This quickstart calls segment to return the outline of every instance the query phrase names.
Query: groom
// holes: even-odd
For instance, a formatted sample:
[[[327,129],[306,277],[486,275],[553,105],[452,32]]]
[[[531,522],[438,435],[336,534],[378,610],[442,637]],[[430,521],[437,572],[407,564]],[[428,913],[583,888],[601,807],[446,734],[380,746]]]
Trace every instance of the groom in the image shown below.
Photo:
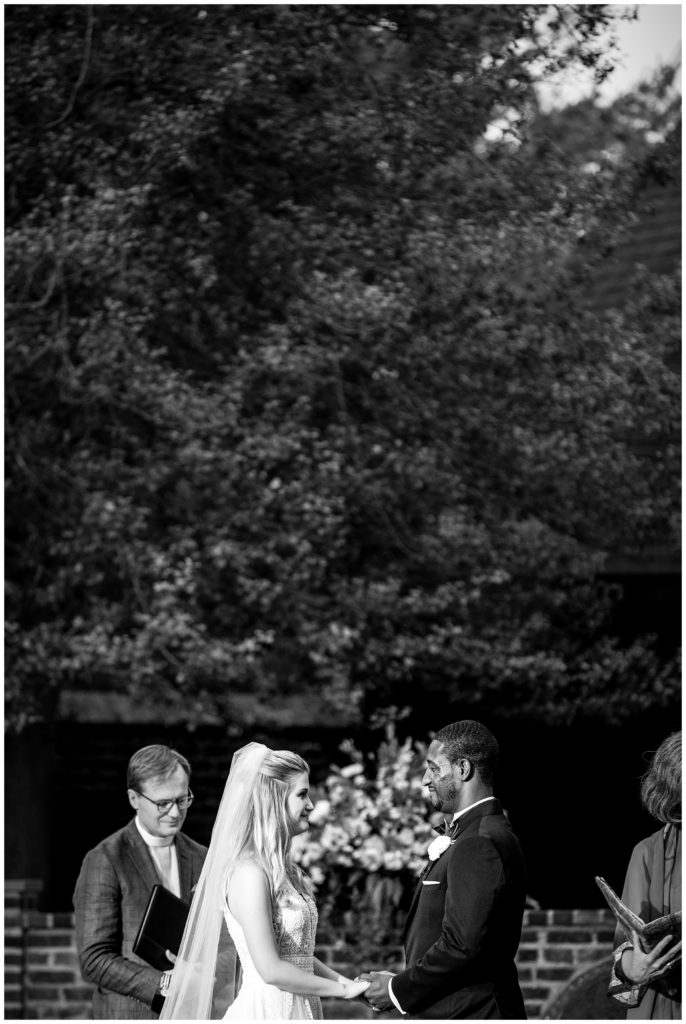
[[[398,974],[372,972],[365,997],[375,1010],[397,1009],[404,1015],[426,1019],[527,1019],[514,960],[520,938],[526,891],[525,867],[520,846],[498,800],[493,795],[493,777],[499,749],[492,733],[478,721],[464,720],[442,728],[436,735],[427,752],[427,767],[422,782],[428,789],[432,805],[446,814],[445,834],[439,835],[429,847],[427,865],[422,874],[410,907],[404,933],[407,968]]]

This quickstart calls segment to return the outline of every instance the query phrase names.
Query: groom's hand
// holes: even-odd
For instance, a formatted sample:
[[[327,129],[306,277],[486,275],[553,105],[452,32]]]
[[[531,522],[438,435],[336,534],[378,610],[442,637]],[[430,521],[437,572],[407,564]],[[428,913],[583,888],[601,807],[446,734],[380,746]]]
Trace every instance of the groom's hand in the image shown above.
[[[392,1009],[394,1005],[389,995],[388,990],[389,981],[393,976],[391,972],[369,972],[370,984],[364,993],[364,997],[375,1010],[381,1011]]]

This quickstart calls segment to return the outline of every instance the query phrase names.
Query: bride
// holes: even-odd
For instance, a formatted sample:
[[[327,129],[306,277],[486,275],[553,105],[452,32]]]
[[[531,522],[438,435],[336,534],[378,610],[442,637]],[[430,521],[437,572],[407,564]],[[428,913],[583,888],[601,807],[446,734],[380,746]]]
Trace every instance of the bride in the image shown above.
[[[369,982],[348,980],[314,957],[317,912],[309,879],[291,859],[292,836],[306,832],[312,805],[309,794],[309,769],[304,759],[289,751],[273,751],[260,743],[248,743],[235,754],[212,834],[210,846],[193,900],[160,1018],[170,1020],[205,1020],[219,1017],[226,1008],[223,1019],[245,1020],[322,1019],[321,996],[354,999],[367,989]],[[233,969],[222,935],[224,923],[233,941],[240,961],[242,985],[229,1006],[221,993],[233,989]]]

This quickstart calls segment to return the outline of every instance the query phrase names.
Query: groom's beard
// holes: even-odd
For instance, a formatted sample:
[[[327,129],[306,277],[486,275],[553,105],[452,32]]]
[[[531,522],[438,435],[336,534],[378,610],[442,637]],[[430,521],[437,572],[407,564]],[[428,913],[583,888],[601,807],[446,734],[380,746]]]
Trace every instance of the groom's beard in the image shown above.
[[[434,788],[429,788],[429,799],[435,810],[443,811],[446,806],[452,807],[457,795],[457,790],[454,783],[450,783],[445,790],[443,790],[440,797]]]

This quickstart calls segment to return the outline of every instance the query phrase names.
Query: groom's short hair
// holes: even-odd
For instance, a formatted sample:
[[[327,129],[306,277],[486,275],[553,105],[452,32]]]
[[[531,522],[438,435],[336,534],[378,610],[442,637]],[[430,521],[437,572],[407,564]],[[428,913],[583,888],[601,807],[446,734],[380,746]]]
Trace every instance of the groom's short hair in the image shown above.
[[[437,733],[434,738],[443,744],[446,757],[453,765],[461,758],[469,760],[483,782],[488,785],[492,784],[499,754],[498,742],[488,728],[478,721],[472,720],[463,720],[443,727]]]

